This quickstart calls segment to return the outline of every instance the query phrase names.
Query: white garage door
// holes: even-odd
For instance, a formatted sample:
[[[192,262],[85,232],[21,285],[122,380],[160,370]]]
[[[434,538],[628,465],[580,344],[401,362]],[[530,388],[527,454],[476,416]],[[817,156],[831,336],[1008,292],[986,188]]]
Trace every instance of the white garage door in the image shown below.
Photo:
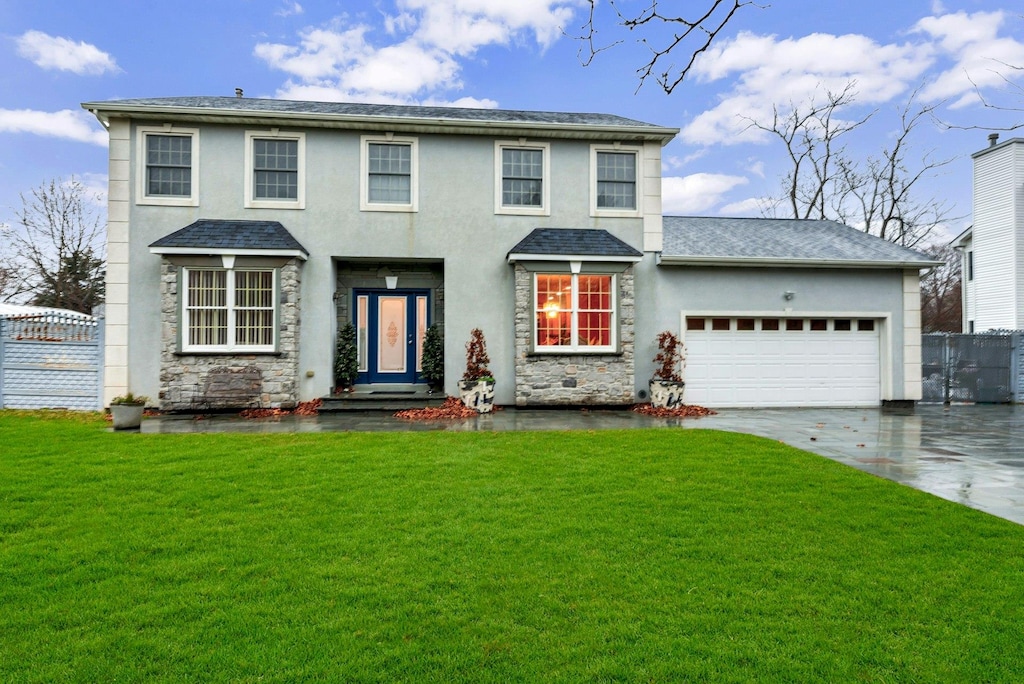
[[[686,318],[685,346],[687,355],[685,373],[685,399],[687,403],[711,407],[830,406],[837,407],[876,406],[880,401],[879,321],[873,319],[792,317],[788,318],[695,317]]]

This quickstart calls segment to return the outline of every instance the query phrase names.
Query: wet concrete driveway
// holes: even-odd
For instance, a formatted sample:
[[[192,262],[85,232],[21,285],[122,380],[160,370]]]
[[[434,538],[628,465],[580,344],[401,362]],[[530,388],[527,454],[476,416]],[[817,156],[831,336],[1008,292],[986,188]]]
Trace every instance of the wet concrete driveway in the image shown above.
[[[1004,405],[919,405],[911,413],[861,409],[794,409],[725,411],[700,421],[699,426],[765,436],[816,453],[865,471],[1024,525],[1024,406]]]
[[[142,432],[223,432],[418,431],[586,430],[668,427],[722,429],[770,438],[1024,525],[1024,406],[1002,405],[921,405],[908,412],[893,412],[876,409],[766,409],[722,410],[718,415],[697,419],[656,419],[621,410],[507,410],[470,420],[417,423],[395,419],[389,413],[369,412],[247,421],[236,418],[214,418],[199,421],[177,416],[145,420]]]

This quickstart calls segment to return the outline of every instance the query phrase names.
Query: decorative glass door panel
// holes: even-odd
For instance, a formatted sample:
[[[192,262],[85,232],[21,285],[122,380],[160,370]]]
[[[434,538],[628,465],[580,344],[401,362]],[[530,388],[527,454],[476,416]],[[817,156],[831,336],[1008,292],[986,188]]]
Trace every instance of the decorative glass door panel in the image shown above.
[[[421,290],[355,290],[354,297],[356,305],[352,316],[356,326],[360,371],[357,382],[361,384],[408,384],[422,382],[420,376],[423,336],[429,324],[429,292]]]
[[[378,345],[378,372],[383,373],[405,373],[407,368],[407,342],[406,338],[407,296],[379,296],[378,300],[378,327],[377,331]]]

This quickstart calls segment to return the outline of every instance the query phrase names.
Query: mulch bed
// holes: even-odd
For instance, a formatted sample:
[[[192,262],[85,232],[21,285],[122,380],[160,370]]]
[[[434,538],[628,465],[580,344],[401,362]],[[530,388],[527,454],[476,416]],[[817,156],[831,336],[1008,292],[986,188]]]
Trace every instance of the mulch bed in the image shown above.
[[[448,397],[441,407],[427,407],[419,409],[411,409],[399,411],[393,414],[396,418],[407,420],[439,420],[462,419],[474,417],[481,415],[476,411],[465,406],[458,398]],[[499,411],[500,407],[494,407],[493,411]]]
[[[701,417],[711,415],[715,415],[717,412],[704,407],[692,405],[683,405],[672,409],[655,407],[649,403],[644,404],[636,404],[632,407],[632,411],[643,415],[666,418],[673,417]]]
[[[300,402],[295,409],[289,410],[277,408],[265,408],[246,409],[240,412],[239,416],[246,419],[254,419],[278,417],[290,415],[307,416],[318,416],[320,408],[322,404],[322,400],[318,398],[307,402]]]

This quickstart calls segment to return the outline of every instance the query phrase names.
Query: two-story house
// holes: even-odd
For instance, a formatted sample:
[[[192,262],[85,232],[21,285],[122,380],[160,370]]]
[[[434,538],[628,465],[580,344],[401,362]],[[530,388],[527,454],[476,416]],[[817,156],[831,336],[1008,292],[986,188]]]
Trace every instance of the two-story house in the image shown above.
[[[303,102],[218,97],[183,97],[85,103],[110,132],[106,363],[106,399],[128,390],[158,398],[163,409],[190,409],[211,373],[245,370],[265,405],[285,406],[329,394],[337,330],[349,320],[357,327],[361,390],[417,388],[423,332],[435,322],[444,330],[447,393],[455,393],[471,328],[483,329],[497,382],[496,403],[511,405],[628,404],[645,399],[659,330],[675,330],[687,343],[687,401],[714,406],[867,405],[920,398],[919,270],[933,264],[921,255],[832,222],[662,217],[661,150],[679,131],[612,115]]]
[[[968,333],[981,332],[995,329],[1010,330],[1024,329],[1024,139],[1015,138],[999,143],[997,134],[990,134],[988,147],[973,154],[973,225],[952,243],[961,253],[963,331]]]

